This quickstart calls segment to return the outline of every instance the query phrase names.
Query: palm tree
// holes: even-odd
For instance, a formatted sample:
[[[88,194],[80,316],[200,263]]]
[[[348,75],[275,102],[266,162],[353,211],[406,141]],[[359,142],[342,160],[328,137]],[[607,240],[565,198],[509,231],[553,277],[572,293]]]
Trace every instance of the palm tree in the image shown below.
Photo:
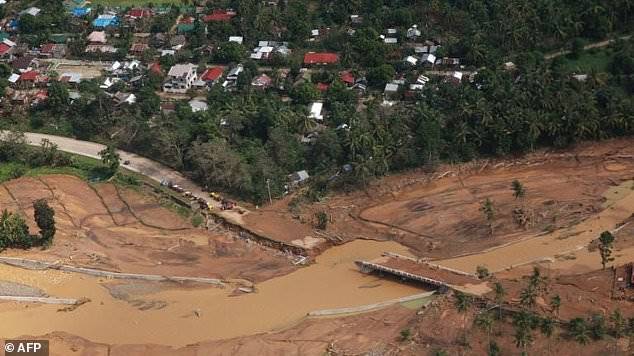
[[[484,215],[488,223],[490,236],[492,237],[493,235],[493,224],[495,216],[495,212],[492,200],[488,197],[481,205],[480,210]]]
[[[559,313],[561,305],[561,299],[559,295],[556,295],[552,297],[550,302],[550,306],[554,314],[558,319],[559,317]]]
[[[500,282],[495,282],[494,287],[494,300],[497,305],[498,311],[498,320],[502,320],[502,305],[504,302],[504,298],[506,294],[506,292],[504,288]],[[500,324],[500,328],[499,332],[501,332],[501,322]]]
[[[523,185],[520,181],[516,179],[517,180],[513,180],[512,184],[512,188],[515,199],[522,198],[525,196],[525,190]]]
[[[467,344],[467,328],[466,323],[467,313],[470,307],[472,302],[471,297],[461,292],[456,291],[454,295],[455,299],[454,301],[454,305],[458,312],[463,315],[463,333],[464,331],[463,340],[466,347]]]
[[[585,319],[578,317],[570,320],[568,327],[570,336],[577,342],[585,346],[590,340],[590,331],[587,324]]]
[[[487,345],[491,345],[491,332],[493,327],[494,321],[494,320],[488,311],[483,313],[479,314],[474,321],[474,324],[481,329],[487,333]]]
[[[532,315],[528,312],[524,310],[514,315],[513,324],[515,328],[515,332],[514,336],[516,345],[516,347],[523,349],[523,354],[527,354],[527,347],[533,340],[532,330],[534,325],[534,319]]]
[[[625,330],[625,332],[628,337],[628,348],[631,348],[631,346],[634,340],[634,318],[628,318],[627,320],[627,324]]]
[[[614,240],[614,236],[608,231],[604,231],[599,238],[599,252],[600,252],[602,268],[605,269],[607,263],[613,261],[615,257],[611,257],[612,253],[612,249]]]
[[[623,335],[625,331],[626,327],[626,322],[624,318],[619,309],[617,309],[610,315],[610,320],[612,324],[611,326],[612,332],[614,336],[614,355],[616,356],[618,353],[618,341]]]
[[[547,350],[549,356],[551,353],[551,338],[554,332],[555,328],[555,321],[551,317],[547,317],[543,319],[542,320],[540,326],[540,330],[543,335],[547,337],[548,342],[547,345]]]
[[[102,163],[106,165],[112,172],[116,172],[119,166],[120,162],[120,157],[114,145],[108,145],[106,148],[99,152],[99,155],[101,158]]]

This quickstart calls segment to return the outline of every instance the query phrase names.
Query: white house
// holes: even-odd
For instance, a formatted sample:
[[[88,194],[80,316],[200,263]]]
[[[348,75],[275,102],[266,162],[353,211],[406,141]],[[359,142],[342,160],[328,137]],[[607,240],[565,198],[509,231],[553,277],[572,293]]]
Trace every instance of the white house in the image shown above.
[[[243,37],[241,36],[230,36],[228,41],[231,42],[235,42],[241,44],[243,43]]]
[[[408,56],[403,60],[413,66],[415,66],[418,62],[418,58],[417,58],[413,56]]]
[[[205,101],[194,99],[190,101],[189,100],[189,105],[191,108],[193,113],[194,112],[198,112],[205,111],[208,109],[208,105]]]
[[[323,108],[323,103],[321,102],[314,102],[313,104],[312,102],[310,109],[309,118],[311,118],[317,120],[323,120],[322,110]]]
[[[436,60],[437,59],[435,55],[430,53],[426,53],[428,54],[424,54],[421,58],[423,63],[432,65],[435,64]]]
[[[406,34],[407,38],[414,39],[421,36],[421,31],[419,30],[417,24],[413,25],[408,29]]]
[[[163,86],[163,91],[173,93],[186,93],[191,88],[193,83],[197,80],[197,66],[194,64],[188,63],[190,64],[178,64],[171,67],[167,75],[167,79]]]

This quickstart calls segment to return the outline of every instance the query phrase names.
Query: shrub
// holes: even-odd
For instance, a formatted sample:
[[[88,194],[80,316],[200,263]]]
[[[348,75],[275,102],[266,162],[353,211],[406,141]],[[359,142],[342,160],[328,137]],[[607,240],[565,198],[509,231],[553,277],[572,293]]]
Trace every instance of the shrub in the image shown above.
[[[476,271],[476,273],[479,279],[484,279],[489,277],[490,275],[489,270],[484,266],[477,266]]]
[[[192,217],[191,222],[194,227],[199,227],[204,221],[203,215],[197,214]]]
[[[325,230],[327,226],[329,218],[327,214],[325,212],[321,211],[317,213],[316,212],[315,216],[317,220],[315,227],[321,230]]]

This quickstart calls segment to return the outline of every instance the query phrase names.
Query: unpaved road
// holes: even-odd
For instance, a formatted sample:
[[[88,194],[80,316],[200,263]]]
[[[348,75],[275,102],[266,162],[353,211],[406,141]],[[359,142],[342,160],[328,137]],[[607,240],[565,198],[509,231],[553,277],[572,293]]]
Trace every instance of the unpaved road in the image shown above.
[[[234,222],[242,223],[241,215],[236,212],[230,211],[220,211],[220,204],[208,196],[201,187],[181,174],[181,173],[162,164],[136,154],[121,150],[117,150],[121,158],[121,162],[129,161],[125,168],[148,177],[155,181],[160,182],[164,180],[169,181],[182,187],[186,190],[191,192],[195,196],[202,197],[215,206],[220,215]],[[99,152],[107,147],[98,143],[79,140],[65,137],[45,134],[25,132],[24,134],[29,145],[39,146],[44,138],[57,145],[59,150],[70,153],[100,160]],[[5,130],[2,134],[6,134]]]
[[[587,50],[595,48],[599,48],[608,46],[616,41],[615,39],[611,39],[592,43],[584,46],[584,50]],[[547,54],[543,57],[548,60],[564,55],[571,53],[571,50],[561,50],[556,52]],[[622,36],[617,39],[628,40],[633,36],[629,35],[625,35],[627,36]]]

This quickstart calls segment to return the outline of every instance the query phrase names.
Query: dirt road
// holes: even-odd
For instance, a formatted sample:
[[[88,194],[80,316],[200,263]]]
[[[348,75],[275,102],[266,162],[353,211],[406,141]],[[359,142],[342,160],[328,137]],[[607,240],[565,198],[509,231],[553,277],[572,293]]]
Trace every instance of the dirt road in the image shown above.
[[[228,211],[220,211],[220,203],[210,198],[204,191],[202,187],[185,177],[179,172],[157,162],[130,152],[118,150],[122,162],[129,161],[124,167],[129,170],[146,176],[157,182],[166,180],[178,185],[189,191],[195,196],[203,197],[210,203],[217,207],[220,215],[236,223],[242,223],[241,215],[236,212]],[[99,152],[103,150],[106,146],[102,144],[53,135],[26,132],[24,133],[29,145],[39,146],[43,138],[57,145],[59,150],[70,153],[96,159],[100,159]],[[3,135],[7,132],[3,130]]]
[[[587,50],[595,48],[599,48],[608,46],[616,41],[615,39],[611,39],[592,43],[584,46],[584,50]],[[543,57],[548,60],[564,55],[571,53],[571,50],[562,50],[552,53],[547,54]],[[633,36],[629,35],[619,37],[619,39],[624,40],[628,40]]]

